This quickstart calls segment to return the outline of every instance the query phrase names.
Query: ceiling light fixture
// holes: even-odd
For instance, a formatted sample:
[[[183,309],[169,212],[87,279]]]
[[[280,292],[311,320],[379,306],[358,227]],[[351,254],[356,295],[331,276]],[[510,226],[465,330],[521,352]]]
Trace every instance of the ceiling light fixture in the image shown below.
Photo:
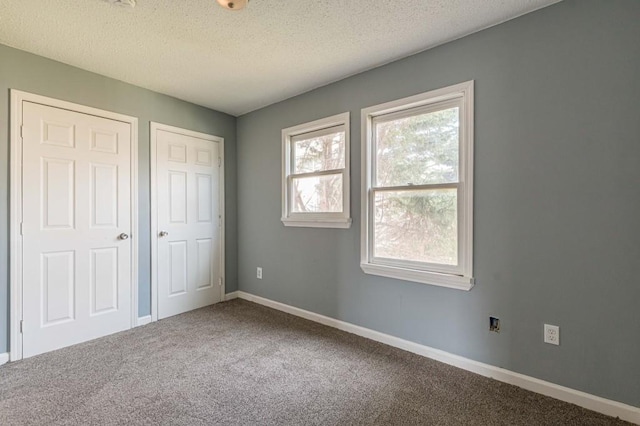
[[[232,10],[234,11],[243,9],[247,4],[249,0],[217,0],[217,1],[220,5],[221,6],[228,10]]]
[[[108,2],[116,5],[121,6],[135,7],[136,3],[136,0],[105,0]]]

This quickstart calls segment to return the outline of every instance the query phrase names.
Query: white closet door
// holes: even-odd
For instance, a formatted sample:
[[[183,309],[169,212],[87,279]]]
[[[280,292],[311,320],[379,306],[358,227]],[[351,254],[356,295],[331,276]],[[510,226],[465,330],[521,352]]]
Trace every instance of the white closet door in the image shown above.
[[[160,319],[216,303],[221,301],[220,280],[221,276],[220,180],[219,156],[220,150],[219,143],[165,130],[158,129],[156,136],[156,170],[157,212],[158,234],[156,238],[157,250],[158,315]]]
[[[131,133],[130,124],[29,102],[23,102],[23,357],[27,357],[131,328],[131,220],[130,155]]]

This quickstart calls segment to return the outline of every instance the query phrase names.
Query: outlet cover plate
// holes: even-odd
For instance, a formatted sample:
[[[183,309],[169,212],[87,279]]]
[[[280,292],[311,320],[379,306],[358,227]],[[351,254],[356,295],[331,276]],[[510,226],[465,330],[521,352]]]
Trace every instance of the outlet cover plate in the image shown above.
[[[549,344],[556,345],[560,345],[560,335],[559,326],[544,324],[544,342]]]

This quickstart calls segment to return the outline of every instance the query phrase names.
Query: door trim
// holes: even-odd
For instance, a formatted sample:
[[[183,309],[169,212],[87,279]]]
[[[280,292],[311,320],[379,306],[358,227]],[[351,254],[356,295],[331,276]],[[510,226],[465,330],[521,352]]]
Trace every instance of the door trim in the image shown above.
[[[10,361],[23,359],[23,344],[20,323],[23,317],[23,305],[22,294],[23,288],[22,275],[23,261],[21,228],[22,214],[22,146],[21,127],[23,120],[23,102],[30,102],[52,107],[95,116],[130,124],[131,134],[131,168],[130,172],[131,184],[131,238],[132,242],[131,263],[131,311],[130,328],[137,326],[138,308],[138,183],[138,118],[17,90],[10,89],[10,190],[9,271],[10,305],[9,310],[10,320],[9,339]]]
[[[225,194],[225,172],[224,149],[224,138],[212,135],[150,121],[150,170],[151,186],[150,190],[151,196],[151,306],[151,322],[158,321],[157,245],[158,241],[158,236],[157,209],[157,132],[161,130],[214,142],[220,143],[219,154],[220,158],[219,169],[219,177],[220,217],[221,215],[220,232],[220,272],[222,283],[220,287],[221,294],[220,302],[225,300],[226,275],[225,270]]]

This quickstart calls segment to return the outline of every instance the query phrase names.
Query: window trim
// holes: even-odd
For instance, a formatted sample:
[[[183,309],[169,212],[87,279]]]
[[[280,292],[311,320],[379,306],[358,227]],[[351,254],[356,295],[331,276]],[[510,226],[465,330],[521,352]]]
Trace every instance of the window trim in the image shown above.
[[[474,80],[362,109],[361,114],[362,155],[361,223],[361,267],[364,273],[398,279],[464,290],[469,290],[476,284],[473,275],[473,176],[474,114]],[[459,180],[457,184],[458,196],[459,269],[454,272],[444,264],[431,267],[426,262],[414,267],[407,266],[411,262],[387,260],[380,264],[380,258],[373,258],[373,223],[369,223],[372,216],[374,191],[372,185],[375,160],[372,155],[373,139],[373,122],[376,117],[392,114],[402,116],[404,112],[411,116],[410,109],[419,112],[456,100],[460,100],[460,115],[461,119]]]
[[[338,228],[345,229],[350,228],[352,221],[350,214],[350,111],[310,122],[282,129],[282,205],[281,220],[286,227],[293,227]],[[344,168],[297,174],[292,173],[293,157],[293,143],[298,136],[328,129],[340,126],[344,127],[345,137],[345,159]],[[318,176],[342,173],[343,212],[309,213],[299,213],[291,212],[291,187],[292,175]]]

